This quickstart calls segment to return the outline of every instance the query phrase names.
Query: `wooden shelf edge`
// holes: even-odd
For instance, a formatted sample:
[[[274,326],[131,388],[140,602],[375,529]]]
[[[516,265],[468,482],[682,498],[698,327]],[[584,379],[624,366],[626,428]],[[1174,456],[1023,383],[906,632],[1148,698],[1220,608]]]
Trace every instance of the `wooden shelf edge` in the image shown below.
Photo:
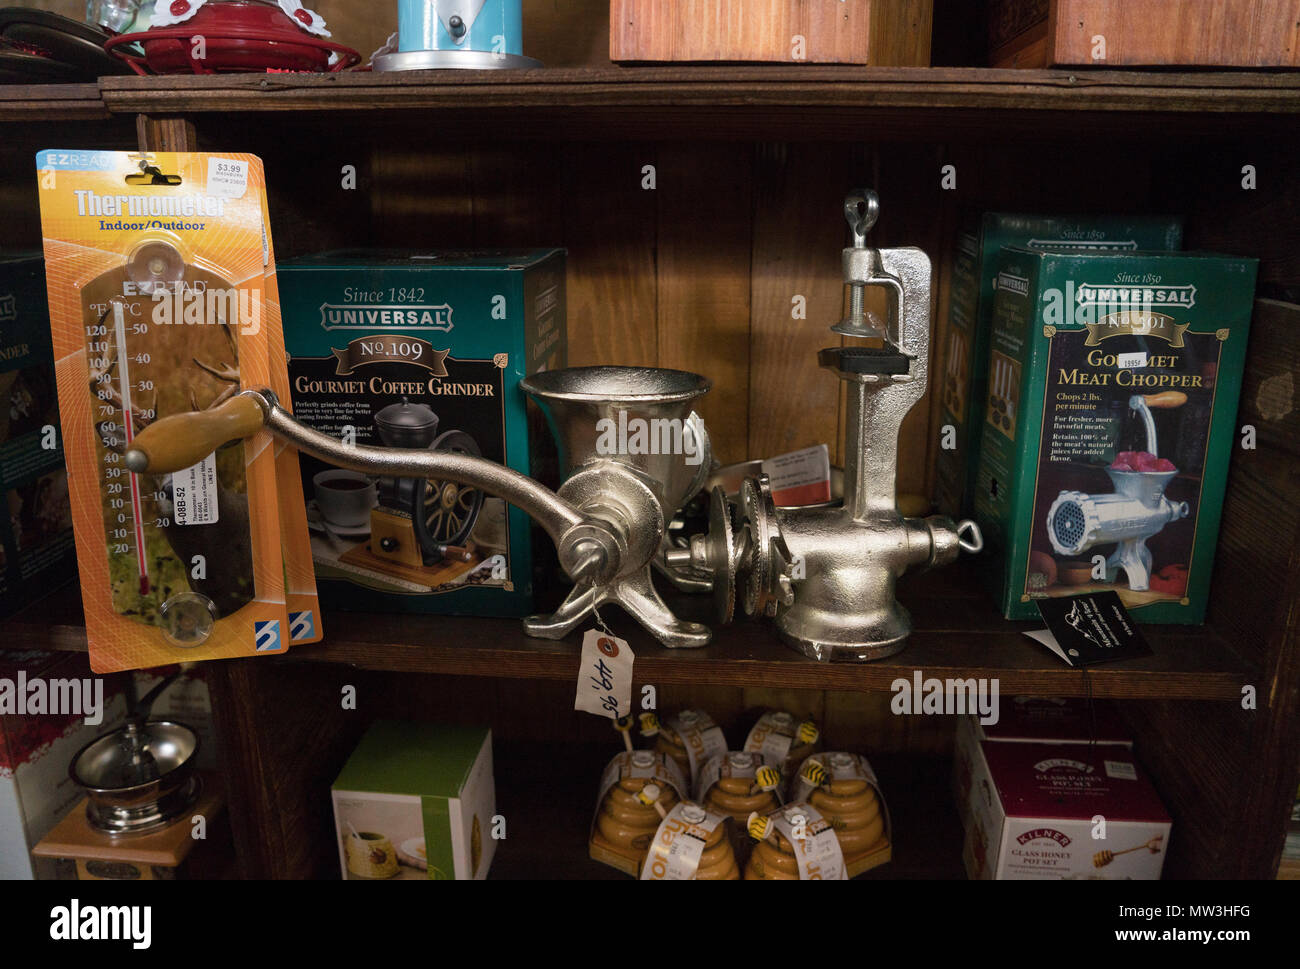
[[[1300,72],[1182,71],[1001,70],[978,68],[854,68],[806,65],[690,65],[609,67],[494,72],[434,71],[393,73],[351,72],[336,74],[235,74],[161,77],[107,76],[96,84],[8,86],[0,89],[0,121],[105,119],[114,114],[222,112],[472,110],[562,109],[566,110],[653,109],[659,111],[723,109],[755,113],[777,109],[954,112],[1004,110],[1066,113],[1219,115],[1230,113],[1277,115],[1300,113]]]
[[[0,85],[0,122],[58,122],[108,119],[111,115],[97,84],[51,84],[47,85]]]
[[[902,653],[879,662],[826,664],[808,660],[780,642],[770,624],[740,623],[716,628],[714,644],[699,650],[667,650],[623,616],[606,617],[637,652],[636,677],[641,683],[752,686],[779,683],[783,688],[853,692],[888,691],[899,678],[996,679],[1000,693],[1137,698],[1240,700],[1242,686],[1259,682],[1259,674],[1209,627],[1144,626],[1153,656],[1094,667],[1087,673],[1064,666],[1021,633],[1035,624],[1004,622],[974,590],[972,574],[963,568],[920,575],[918,584],[902,595],[919,625]],[[283,656],[258,657],[250,661],[334,664],[384,672],[573,681],[578,673],[579,633],[559,642],[526,638],[517,619],[449,616],[387,615],[330,611],[321,618],[327,639],[321,644],[293,647]],[[71,585],[0,625],[0,649],[87,650],[78,589]],[[684,597],[673,605],[689,618],[707,621],[708,616],[688,612],[708,608],[700,597]]]
[[[401,110],[439,108],[711,108],[765,110],[778,107],[979,110],[1006,108],[1036,112],[1065,111],[1212,113],[1241,112],[1300,113],[1300,78],[1296,74],[1022,71],[933,68],[896,69],[791,67],[771,65],[764,67],[695,66],[568,69],[498,72],[431,71],[390,74],[363,72],[323,75],[229,75],[155,78],[113,77],[100,79],[101,94],[109,110],[123,112],[172,111]]]

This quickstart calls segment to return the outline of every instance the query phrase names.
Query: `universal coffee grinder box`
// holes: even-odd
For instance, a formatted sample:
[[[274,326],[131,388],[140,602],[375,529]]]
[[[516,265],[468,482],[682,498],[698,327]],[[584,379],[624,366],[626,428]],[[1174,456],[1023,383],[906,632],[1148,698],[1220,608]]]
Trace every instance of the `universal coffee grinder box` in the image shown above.
[[[1114,589],[1138,621],[1193,624],[1204,620],[1230,455],[1237,440],[1235,425],[1258,260],[1200,253],[1093,254],[1005,248],[999,269],[975,507],[993,563],[989,570],[1005,618],[1036,618],[1035,599]]]
[[[988,357],[999,253],[1003,246],[1021,246],[1037,250],[1090,252],[1101,251],[1173,250],[1182,248],[1182,220],[1168,217],[1126,216],[1061,216],[971,212],[964,216],[952,259],[951,294],[948,317],[936,343],[941,347],[939,390],[942,416],[941,427],[952,427],[951,447],[945,445],[937,455],[935,499],[943,514],[964,515],[971,511],[981,432],[981,419],[987,394]]]
[[[61,443],[53,354],[46,295],[43,259],[38,255],[0,256],[0,489],[7,514],[0,521],[0,618],[9,614],[75,575],[75,553],[67,480]]]
[[[547,436],[539,420],[530,431],[526,399],[518,384],[525,375],[566,365],[564,250],[407,253],[365,251],[325,253],[280,264],[279,279],[295,417],[318,431],[357,445],[442,451],[482,457],[531,474]],[[449,481],[388,477],[341,470],[304,455],[301,462],[316,573],[324,595],[341,608],[479,615],[523,615],[532,610],[531,522],[526,515],[501,499]]]

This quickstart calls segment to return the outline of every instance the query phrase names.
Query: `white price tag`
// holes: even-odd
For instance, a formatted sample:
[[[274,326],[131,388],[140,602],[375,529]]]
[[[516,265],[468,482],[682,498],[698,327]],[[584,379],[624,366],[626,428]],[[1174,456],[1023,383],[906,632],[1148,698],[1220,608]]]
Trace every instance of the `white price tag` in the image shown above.
[[[1136,781],[1137,777],[1135,766],[1130,763],[1105,760],[1104,765],[1105,772],[1109,778]]]
[[[769,477],[774,502],[778,506],[804,505],[831,500],[831,483],[830,466],[827,446],[822,444],[798,451],[785,454],[762,461],[762,469]]]
[[[219,516],[216,457],[214,453],[192,466],[172,475],[173,503],[173,518],[177,525],[204,525],[218,523]]]
[[[574,709],[614,719],[631,711],[631,695],[634,654],[627,642],[597,630],[588,630],[584,636]]]
[[[249,163],[241,160],[213,157],[208,160],[207,185],[207,194],[214,197],[230,198],[234,199],[243,198],[248,188]]]
[[[1148,354],[1142,351],[1127,353],[1121,353],[1117,354],[1117,367],[1120,369],[1139,369],[1147,367],[1148,358]]]

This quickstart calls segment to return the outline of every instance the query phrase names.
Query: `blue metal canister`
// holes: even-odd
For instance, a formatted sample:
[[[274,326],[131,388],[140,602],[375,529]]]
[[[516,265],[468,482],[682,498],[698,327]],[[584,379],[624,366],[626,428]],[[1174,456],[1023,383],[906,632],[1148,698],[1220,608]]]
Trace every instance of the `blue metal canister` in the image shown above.
[[[390,70],[465,67],[483,69],[539,67],[540,63],[522,55],[522,0],[399,0],[398,52],[376,56],[373,66],[379,70]]]

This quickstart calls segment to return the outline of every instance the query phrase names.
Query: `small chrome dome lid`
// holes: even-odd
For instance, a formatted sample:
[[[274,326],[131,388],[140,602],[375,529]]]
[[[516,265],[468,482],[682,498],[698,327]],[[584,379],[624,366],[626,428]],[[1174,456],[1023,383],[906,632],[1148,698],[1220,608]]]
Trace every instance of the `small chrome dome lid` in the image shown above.
[[[190,765],[199,747],[198,735],[190,727],[171,721],[143,721],[133,718],[122,728],[96,738],[81,749],[71,763],[70,774],[73,780],[88,791],[96,793],[123,793],[154,782]]]

